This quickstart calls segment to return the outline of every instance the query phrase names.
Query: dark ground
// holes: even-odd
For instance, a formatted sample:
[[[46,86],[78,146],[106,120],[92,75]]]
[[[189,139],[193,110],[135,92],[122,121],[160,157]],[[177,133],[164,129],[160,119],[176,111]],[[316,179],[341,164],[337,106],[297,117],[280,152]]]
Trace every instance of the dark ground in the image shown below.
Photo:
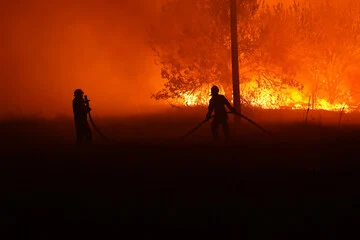
[[[76,148],[73,144],[73,124],[71,119],[44,120],[35,118],[16,119],[1,122],[0,129],[3,149],[0,163],[1,207],[0,223],[3,234],[10,233],[13,239],[84,239],[91,238],[100,239],[137,237],[151,239],[165,234],[169,239],[206,238],[226,239],[230,236],[241,236],[252,239],[327,239],[331,237],[341,239],[356,238],[360,218],[359,195],[359,157],[360,129],[353,116],[351,124],[344,119],[340,129],[336,118],[326,124],[312,119],[305,126],[302,121],[285,124],[279,122],[261,121],[262,125],[273,132],[275,136],[268,136],[243,120],[230,144],[211,144],[208,123],[186,140],[180,141],[180,137],[202,120],[205,116],[183,113],[169,115],[110,119],[95,119],[99,126],[108,137],[118,141],[104,142],[97,136],[92,148]],[[258,115],[249,112],[248,116],[256,120]]]

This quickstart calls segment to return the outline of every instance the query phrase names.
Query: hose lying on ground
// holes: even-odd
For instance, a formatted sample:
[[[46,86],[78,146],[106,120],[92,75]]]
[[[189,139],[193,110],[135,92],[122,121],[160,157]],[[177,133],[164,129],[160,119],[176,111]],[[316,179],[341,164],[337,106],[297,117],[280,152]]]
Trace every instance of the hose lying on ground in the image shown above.
[[[229,113],[230,113],[243,118],[260,129],[264,132],[270,135],[274,135],[272,133],[266,130],[262,127],[256,123],[254,121],[243,115],[238,113],[228,112]],[[204,120],[200,123],[194,128],[188,132],[188,133],[181,137],[181,139],[188,137],[190,135],[200,128],[201,126],[215,116],[211,116],[210,118]]]
[[[243,118],[260,129],[264,132],[270,135],[272,135],[272,133],[266,130],[252,120],[245,116],[241,114],[232,112],[227,112]],[[95,131],[103,138],[107,141],[109,141],[109,140],[98,128],[92,118],[90,110],[88,113],[89,119]],[[181,137],[181,139],[185,138],[192,134],[200,128],[201,126],[215,116],[211,116],[211,117],[204,120],[200,123],[194,128],[189,131],[188,133]],[[89,102],[90,100],[89,101],[86,94],[84,97],[84,99],[88,107],[90,108]]]
[[[249,122],[251,123],[260,129],[264,132],[270,135],[274,135],[273,134],[262,127],[247,117],[241,114],[237,113],[231,113],[234,114],[237,116],[241,117],[245,119]]]

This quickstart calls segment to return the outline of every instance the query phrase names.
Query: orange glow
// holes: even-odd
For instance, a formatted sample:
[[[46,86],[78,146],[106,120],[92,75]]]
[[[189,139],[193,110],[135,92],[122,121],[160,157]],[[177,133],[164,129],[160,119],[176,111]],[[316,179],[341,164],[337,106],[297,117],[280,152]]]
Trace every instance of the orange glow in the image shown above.
[[[295,88],[288,88],[276,93],[274,89],[262,87],[259,87],[257,82],[254,80],[245,83],[241,85],[241,98],[247,103],[243,103],[255,107],[259,107],[265,109],[306,109],[309,107],[312,109],[332,111],[342,111],[348,112],[352,111],[350,106],[345,101],[343,102],[330,103],[327,99],[322,98],[318,99],[313,103],[310,96],[310,107],[309,104],[309,97],[310,95]],[[206,106],[211,98],[210,93],[210,86],[205,86],[200,89],[192,93],[186,92],[182,94],[181,98],[175,100],[171,103],[175,105],[196,106]],[[226,96],[230,101],[232,97],[230,93],[226,93],[220,84],[220,93]]]
[[[0,55],[1,67],[0,76],[1,82],[0,107],[0,115],[20,115],[55,116],[59,114],[72,115],[71,103],[73,98],[73,91],[77,88],[82,88],[91,101],[94,114],[100,116],[112,114],[129,114],[150,111],[165,105],[151,98],[151,94],[161,87],[158,67],[153,64],[152,52],[143,40],[146,34],[147,21],[154,13],[157,6],[148,4],[147,1],[122,1],[112,4],[101,1],[94,1],[90,3],[77,3],[58,1],[48,1],[42,0],[29,4],[23,1],[14,3],[8,2],[1,4],[0,12],[3,18],[0,24],[2,34]]]
[[[200,89],[194,92],[186,92],[179,95],[181,95],[180,99],[175,100],[173,103],[174,105],[183,104],[186,106],[206,105],[208,104],[210,97],[211,92],[210,91],[212,85],[207,85],[205,86],[204,86]],[[221,85],[220,87],[219,85],[219,90],[220,90],[219,94],[225,94],[225,92]]]
[[[120,1],[116,4],[105,3],[101,0],[86,4],[57,1],[38,0],[31,4],[23,3],[4,3],[0,9],[3,20],[0,24],[2,33],[0,58],[1,62],[1,73],[0,115],[9,113],[51,116],[59,114],[72,114],[71,105],[74,89],[82,88],[89,97],[95,115],[140,113],[169,106],[166,102],[158,101],[150,97],[164,86],[160,74],[160,66],[155,66],[153,53],[145,41],[150,21],[164,0]],[[241,83],[241,94],[244,104],[269,109],[289,108],[294,109],[307,109],[311,90],[300,90],[293,88],[285,88],[278,92],[263,86],[259,87],[254,79]],[[344,89],[348,97],[332,103],[329,97],[318,98],[311,102],[311,108],[338,111],[343,108],[347,111],[352,111],[353,102],[360,102],[360,97],[350,90]],[[191,92],[183,92],[180,99],[169,101],[173,104],[184,106],[207,105],[210,98],[210,85],[204,85],[201,89]],[[351,90],[356,90],[356,83],[360,76],[360,69],[354,65],[352,72],[347,72],[347,78],[353,85]],[[191,51],[184,51],[181,56],[184,62],[192,58]],[[231,101],[232,93],[224,91],[224,86],[219,86],[221,92]],[[162,40],[166,43],[170,42],[164,36]],[[280,2],[277,0],[267,0],[271,3]],[[160,27],[161,31],[167,30],[166,26]],[[190,15],[192,9],[184,9]],[[187,15],[184,20],[193,21]],[[228,70],[224,64],[224,73]],[[193,1],[188,1],[190,7]],[[293,3],[288,0],[283,2]]]
[[[360,94],[358,80],[360,76],[360,49],[358,43],[360,30],[358,16],[359,4],[349,0],[311,1],[307,0],[295,1],[267,0],[268,4],[278,4],[274,6],[267,6],[259,9],[249,20],[248,26],[245,20],[238,22],[243,23],[240,28],[239,40],[240,46],[239,50],[241,91],[242,104],[265,109],[311,109],[333,111],[356,111],[360,102]],[[158,38],[156,43],[159,60],[164,66],[163,75],[170,83],[163,88],[171,93],[167,95],[160,92],[159,99],[166,99],[181,96],[171,101],[172,105],[186,106],[207,105],[210,98],[209,91],[211,85],[206,84],[217,81],[223,84],[217,84],[228,99],[232,100],[231,83],[231,68],[229,40],[223,36],[229,36],[229,22],[223,20],[221,13],[216,13],[218,1],[211,2],[208,7],[214,15],[209,21],[206,14],[202,16],[200,11],[194,10],[190,11],[193,1],[186,1],[182,5],[180,1],[175,4],[169,6],[168,12],[164,12],[159,25],[163,26],[159,32],[154,31],[154,36]],[[176,16],[179,9],[193,14],[192,18]],[[193,24],[186,21],[197,17],[208,24]],[[172,24],[164,24],[165,20],[173,20]],[[193,81],[196,88],[192,91],[188,91],[192,86]],[[213,17],[219,17],[219,22],[213,21]],[[187,91],[180,92],[185,84]],[[200,44],[186,38],[199,40]],[[283,5],[278,3],[287,3]]]

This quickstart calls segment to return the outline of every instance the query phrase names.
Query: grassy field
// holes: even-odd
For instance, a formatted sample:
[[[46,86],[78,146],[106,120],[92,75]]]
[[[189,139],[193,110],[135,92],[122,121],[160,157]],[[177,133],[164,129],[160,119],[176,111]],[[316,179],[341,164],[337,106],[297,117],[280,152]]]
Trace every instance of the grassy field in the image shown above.
[[[2,120],[0,127],[3,148],[0,166],[0,173],[2,194],[1,229],[20,239],[30,237],[37,239],[91,238],[106,239],[113,237],[123,237],[130,233],[133,237],[150,238],[169,233],[171,238],[206,237],[224,238],[231,234],[251,238],[300,239],[309,238],[326,238],[338,235],[342,239],[354,233],[359,222],[358,197],[360,128],[357,124],[358,114],[344,114],[339,127],[339,113],[311,112],[306,125],[304,112],[244,110],[244,114],[274,134],[270,136],[243,120],[238,125],[230,118],[233,135],[233,142],[216,144],[212,142],[208,123],[186,139],[179,139],[204,119],[206,109],[173,110],[151,115],[120,117],[93,117],[97,125],[111,141],[106,141],[95,135],[94,146],[79,148],[74,146],[73,119],[66,117],[51,119],[30,117]]]

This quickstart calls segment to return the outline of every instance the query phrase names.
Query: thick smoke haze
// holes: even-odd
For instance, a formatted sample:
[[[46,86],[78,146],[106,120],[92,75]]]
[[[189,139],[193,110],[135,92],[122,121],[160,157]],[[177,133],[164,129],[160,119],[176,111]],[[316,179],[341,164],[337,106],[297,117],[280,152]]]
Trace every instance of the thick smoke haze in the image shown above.
[[[92,108],[99,114],[107,114],[136,113],[150,110],[160,104],[149,97],[161,87],[161,82],[158,68],[154,65],[151,52],[145,42],[148,24],[162,2],[158,0],[98,1],[79,2],[75,1],[43,1],[4,1],[0,6],[2,19],[1,24],[1,76],[0,114],[6,114],[10,112],[18,114],[37,114],[45,116],[51,116],[59,114],[71,114],[71,104],[74,89],[82,88],[92,101]]]
[[[95,114],[103,115],[114,114],[132,114],[151,111],[168,105],[150,98],[151,94],[155,93],[162,88],[164,82],[161,78],[159,67],[154,64],[153,53],[146,44],[147,31],[150,23],[166,0],[160,0],[80,1],[41,0],[33,1],[24,1],[3,1],[0,5],[1,20],[0,57],[1,64],[0,71],[1,86],[0,103],[0,115],[5,115],[10,113],[21,114],[36,114],[46,116],[53,116],[59,114],[72,114],[71,105],[74,89],[82,88],[89,97]],[[280,2],[290,5],[294,0],[266,0],[265,3],[274,4]],[[323,3],[325,0],[302,0],[298,2]]]

